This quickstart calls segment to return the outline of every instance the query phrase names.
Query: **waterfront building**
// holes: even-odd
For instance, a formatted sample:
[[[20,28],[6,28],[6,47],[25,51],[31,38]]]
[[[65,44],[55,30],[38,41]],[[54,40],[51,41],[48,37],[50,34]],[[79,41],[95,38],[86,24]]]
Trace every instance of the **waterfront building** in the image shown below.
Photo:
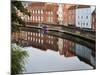
[[[76,27],[83,28],[91,28],[92,27],[91,24],[91,7],[88,5],[78,5],[76,9]]]
[[[30,14],[30,16],[26,16],[25,19],[25,21],[28,23],[30,23],[35,24],[33,23],[37,24],[35,23],[41,23],[52,24],[56,24],[57,22],[57,4],[55,3],[50,3],[38,2],[34,2],[30,4],[26,7],[28,11]]]
[[[73,5],[69,7],[68,10],[68,26],[75,26],[76,22],[76,5]]]

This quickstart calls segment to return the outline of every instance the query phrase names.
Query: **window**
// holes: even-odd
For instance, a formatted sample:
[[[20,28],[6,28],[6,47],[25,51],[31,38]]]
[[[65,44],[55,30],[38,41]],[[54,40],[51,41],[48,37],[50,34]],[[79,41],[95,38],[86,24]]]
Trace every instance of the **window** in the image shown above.
[[[34,16],[34,20],[36,21],[36,16]]]
[[[43,14],[43,10],[41,10],[41,14]]]
[[[37,20],[37,15],[36,17],[36,22]]]
[[[35,10],[35,13],[37,13],[37,10]]]
[[[88,16],[86,16],[86,19],[88,19]]]
[[[28,19],[29,21],[29,17],[28,15]]]
[[[40,10],[38,10],[38,14],[40,14]]]
[[[33,13],[34,15],[34,11],[33,9]]]
[[[85,23],[83,21],[83,25],[85,25]]]
[[[53,22],[53,17],[51,17],[51,22]]]
[[[38,12],[38,10],[35,10],[36,15]]]
[[[78,22],[78,25],[80,25],[80,22]]]
[[[28,17],[26,16],[25,16],[25,20],[26,22]]]
[[[50,22],[50,17],[48,17],[48,22]]]
[[[81,23],[81,27],[84,27],[82,25],[82,21]]]
[[[38,15],[37,17],[37,22],[38,20]]]
[[[51,15],[53,15],[53,12],[51,10]]]
[[[50,16],[50,11],[48,13]]]
[[[80,18],[78,15],[78,20]]]
[[[43,21],[43,17],[41,15],[41,21]]]
[[[33,15],[33,19],[34,21],[34,17]]]
[[[81,19],[83,19],[83,16],[81,16]]]
[[[88,25],[88,23],[85,24]]]
[[[30,20],[32,20],[32,16],[30,16]]]
[[[81,25],[82,27],[82,22]]]
[[[38,16],[38,21],[40,21],[40,16]]]

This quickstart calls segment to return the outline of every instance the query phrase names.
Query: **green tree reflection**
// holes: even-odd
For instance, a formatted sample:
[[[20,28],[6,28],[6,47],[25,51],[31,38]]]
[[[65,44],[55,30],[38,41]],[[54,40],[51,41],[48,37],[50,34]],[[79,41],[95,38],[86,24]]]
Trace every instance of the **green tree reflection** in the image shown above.
[[[15,44],[12,44],[11,49],[11,74],[14,75],[19,73],[23,73],[21,72],[25,69],[24,67],[25,61],[26,63],[25,59],[28,55],[28,53],[26,51],[22,50],[23,49]]]

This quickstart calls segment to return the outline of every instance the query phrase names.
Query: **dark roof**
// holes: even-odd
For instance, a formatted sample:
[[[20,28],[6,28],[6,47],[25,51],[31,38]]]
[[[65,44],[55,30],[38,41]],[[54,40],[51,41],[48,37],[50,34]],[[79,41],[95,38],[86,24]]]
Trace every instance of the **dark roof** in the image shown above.
[[[77,9],[80,8],[90,8],[90,6],[88,5],[77,5]]]

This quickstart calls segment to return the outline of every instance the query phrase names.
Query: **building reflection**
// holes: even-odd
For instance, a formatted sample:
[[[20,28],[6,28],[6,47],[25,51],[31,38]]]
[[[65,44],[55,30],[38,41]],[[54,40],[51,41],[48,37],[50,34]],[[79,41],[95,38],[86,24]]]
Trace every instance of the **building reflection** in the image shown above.
[[[75,55],[74,48],[74,43],[68,40],[64,39],[49,35],[41,33],[33,32],[23,31],[18,32],[12,33],[12,39],[15,40],[15,41],[20,43],[24,45],[25,46],[32,46],[36,48],[38,48],[45,51],[48,49],[55,51],[58,51],[60,55],[64,55],[66,57],[70,57]]]
[[[38,48],[43,51],[47,51],[49,49],[53,51],[55,51],[59,53],[59,55],[66,57],[78,56],[80,60],[81,60],[95,67],[96,66],[95,59],[96,59],[94,54],[95,54],[92,50],[82,45],[76,43],[69,40],[68,40],[61,38],[55,36],[49,35],[41,31],[37,32],[25,31],[19,31],[21,32],[16,32],[12,33],[12,41],[16,43],[18,43],[24,46],[31,46],[37,48]]]
[[[61,55],[65,55],[63,56],[68,57],[75,56],[74,49],[73,51],[74,43],[65,39],[57,38],[59,39],[58,43],[59,49],[59,54]]]

